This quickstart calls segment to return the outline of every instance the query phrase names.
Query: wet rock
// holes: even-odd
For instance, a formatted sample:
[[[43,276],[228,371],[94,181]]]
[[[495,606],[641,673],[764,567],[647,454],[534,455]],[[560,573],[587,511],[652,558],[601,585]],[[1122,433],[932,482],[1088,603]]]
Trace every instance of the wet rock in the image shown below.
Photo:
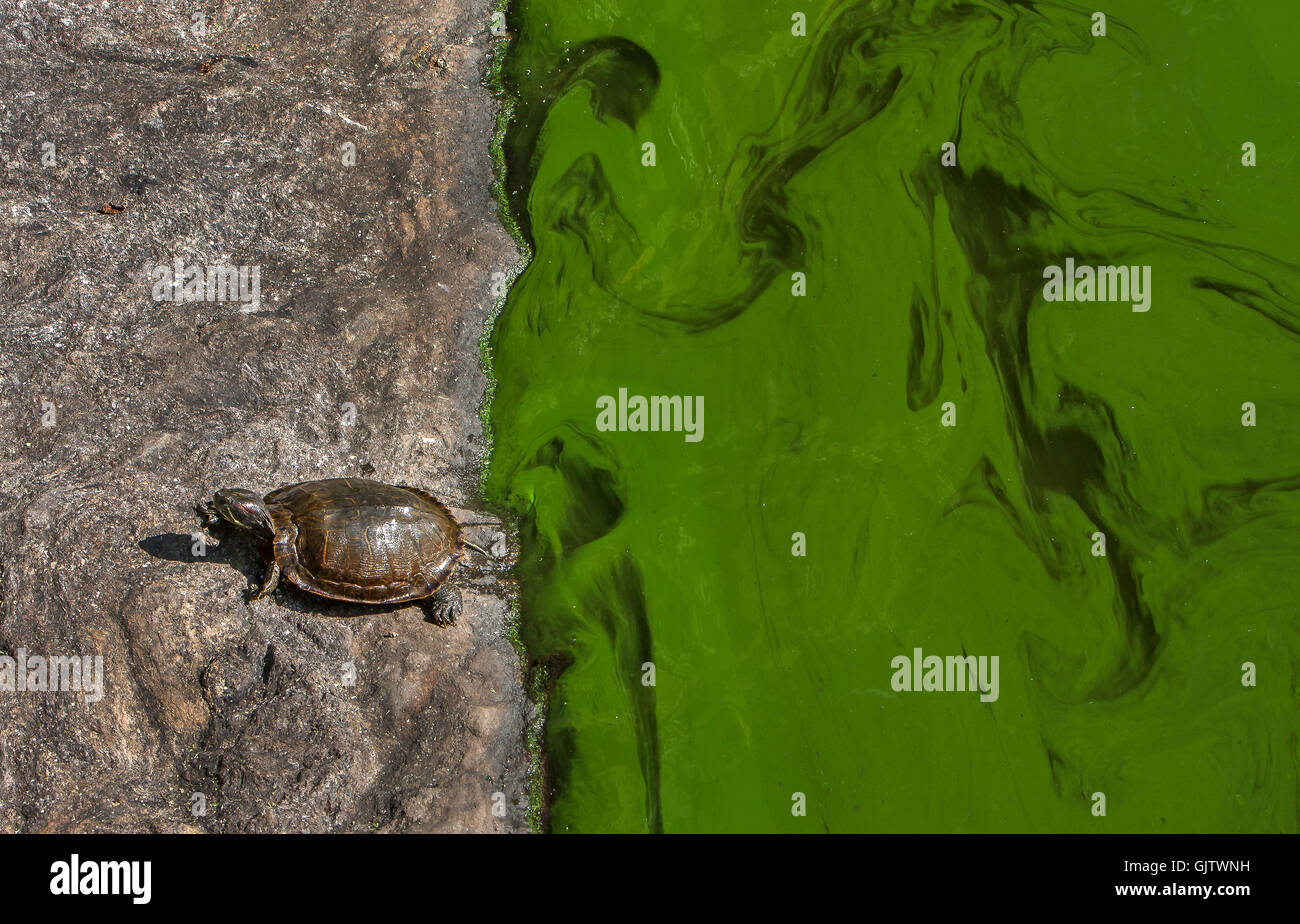
[[[245,589],[262,574],[255,551],[234,536],[205,549],[192,505],[222,486],[269,488],[311,478],[354,474],[425,487],[450,502],[475,540],[511,554],[492,513],[474,507],[484,448],[478,342],[492,302],[492,279],[518,259],[492,202],[489,145],[496,105],[481,84],[489,49],[486,0],[344,2],[271,7],[155,4],[64,7],[0,2],[0,285],[0,656],[103,656],[104,694],[0,689],[0,831],[517,831],[527,826],[525,729],[534,716],[510,639],[510,587],[499,566],[478,573],[456,627],[431,626],[417,607],[351,608],[287,589],[249,603]]]

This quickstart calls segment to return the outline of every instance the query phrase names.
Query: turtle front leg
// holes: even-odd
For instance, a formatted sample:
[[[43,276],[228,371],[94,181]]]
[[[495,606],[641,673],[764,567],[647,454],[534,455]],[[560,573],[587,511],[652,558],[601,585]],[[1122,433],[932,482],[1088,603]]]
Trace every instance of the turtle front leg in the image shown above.
[[[431,596],[427,607],[428,619],[436,625],[449,626],[455,624],[461,614],[463,605],[461,592],[458,587],[445,584]]]
[[[262,584],[256,592],[251,597],[252,600],[262,599],[274,591],[278,584],[281,576],[281,569],[279,563],[275,558],[271,558],[268,569]]]
[[[211,529],[219,523],[220,519],[209,504],[202,502],[195,504],[195,510],[202,519],[205,532],[203,536],[204,544],[208,547],[218,547],[220,543],[219,539],[211,535]]]

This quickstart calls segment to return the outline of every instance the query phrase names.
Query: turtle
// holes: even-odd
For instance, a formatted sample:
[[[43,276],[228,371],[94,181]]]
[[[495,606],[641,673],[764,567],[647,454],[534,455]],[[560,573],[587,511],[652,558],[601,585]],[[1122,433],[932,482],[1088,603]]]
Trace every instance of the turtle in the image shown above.
[[[420,489],[358,478],[332,478],[283,486],[263,496],[241,487],[218,490],[211,501],[198,506],[211,525],[223,520],[253,535],[268,566],[265,578],[251,599],[269,596],[282,578],[305,591],[334,600],[368,604],[392,604],[428,599],[429,619],[440,625],[454,625],[462,609],[461,591],[446,581],[469,548],[491,558],[484,549],[467,541],[452,514],[434,495]]]

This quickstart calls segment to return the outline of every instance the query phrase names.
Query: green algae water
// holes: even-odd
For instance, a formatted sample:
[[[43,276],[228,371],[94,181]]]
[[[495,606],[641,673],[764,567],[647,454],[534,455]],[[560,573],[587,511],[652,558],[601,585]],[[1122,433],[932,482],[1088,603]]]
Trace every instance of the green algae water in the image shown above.
[[[823,2],[526,0],[509,9],[512,42],[501,77],[512,106],[503,144],[505,201],[533,253],[491,333],[493,447],[487,492],[521,522],[522,637],[535,672],[551,689],[544,747],[550,831],[1289,832],[1299,827],[1300,227],[1297,223],[1300,4],[1129,0],[1103,7],[1028,0]]]

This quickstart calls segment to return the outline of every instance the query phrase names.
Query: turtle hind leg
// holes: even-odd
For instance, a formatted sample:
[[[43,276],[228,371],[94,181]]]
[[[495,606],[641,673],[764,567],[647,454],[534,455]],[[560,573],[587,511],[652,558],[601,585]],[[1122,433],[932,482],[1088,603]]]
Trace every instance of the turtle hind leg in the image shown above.
[[[458,587],[444,585],[429,598],[425,608],[428,621],[438,625],[447,626],[454,625],[461,614],[463,605],[461,592]]]

